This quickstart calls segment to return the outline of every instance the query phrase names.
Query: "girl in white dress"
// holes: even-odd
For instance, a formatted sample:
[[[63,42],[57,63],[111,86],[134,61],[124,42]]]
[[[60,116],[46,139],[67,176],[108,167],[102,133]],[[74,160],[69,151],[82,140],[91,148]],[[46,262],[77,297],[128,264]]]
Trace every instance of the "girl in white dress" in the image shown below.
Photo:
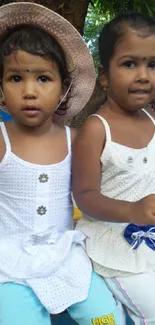
[[[73,186],[74,196],[78,206],[84,212],[84,217],[79,223],[77,229],[81,230],[87,237],[86,243],[88,255],[92,260],[95,271],[104,278],[114,295],[125,307],[136,325],[144,324],[155,325],[155,310],[154,306],[155,296],[155,115],[154,111],[142,109],[155,98],[155,20],[151,17],[136,13],[121,14],[105,26],[101,32],[99,40],[99,49],[101,62],[100,71],[100,77],[103,87],[107,89],[107,99],[104,105],[92,116],[85,122],[75,142],[73,153]]]
[[[92,94],[95,82],[95,73],[91,56],[82,38],[70,23],[55,13],[41,6],[31,3],[14,3],[0,8],[0,74],[1,100],[7,111],[13,116],[13,120],[0,124],[0,269],[0,324],[5,325],[39,325],[50,324],[50,313],[55,314],[63,311],[71,305],[83,300],[87,297],[90,284],[92,268],[84,248],[84,235],[79,231],[74,231],[72,218],[73,210],[71,195],[71,146],[75,136],[75,131],[66,126],[59,126],[79,112],[84,106]]]

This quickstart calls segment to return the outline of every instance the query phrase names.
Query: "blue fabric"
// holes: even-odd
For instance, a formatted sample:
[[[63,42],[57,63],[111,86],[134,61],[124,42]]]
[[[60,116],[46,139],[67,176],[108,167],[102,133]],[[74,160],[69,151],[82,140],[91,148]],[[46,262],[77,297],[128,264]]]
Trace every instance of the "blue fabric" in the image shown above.
[[[77,325],[77,323],[73,320],[72,320],[70,316],[65,312],[65,313],[55,316],[54,317],[53,319],[52,317],[52,325]],[[133,321],[130,319],[128,315],[127,316],[126,321],[126,325],[134,325]],[[108,323],[107,325],[109,325]]]
[[[0,325],[50,325],[50,315],[42,305],[31,289],[22,285],[14,283],[6,283],[0,286]]]
[[[8,120],[12,120],[12,116],[10,114],[6,113],[1,110],[0,111],[0,118],[3,122],[7,122]]]
[[[126,325],[134,325],[133,321],[130,319],[128,315],[126,315]]]
[[[124,233],[124,237],[127,241],[132,247],[133,249],[137,249],[144,240],[146,244],[146,245],[150,247],[153,250],[155,250],[155,227],[151,225],[143,226],[138,226],[133,224],[129,224],[126,228]]]
[[[116,302],[112,294],[105,283],[103,278],[94,272],[93,271],[91,284],[88,297],[85,301],[76,304],[67,309],[71,316],[78,324],[83,325],[95,325],[106,324],[125,325],[125,314],[120,303]]]
[[[70,314],[74,320],[71,319],[67,313],[52,317],[52,325],[76,325],[77,323],[80,325],[89,325],[104,324],[103,321],[107,322],[111,325],[111,324],[120,325],[124,324],[123,320],[123,316],[120,304],[116,304],[116,303],[111,293],[108,289],[104,281],[101,277],[96,274],[93,274],[91,287],[90,288],[89,297],[84,301],[71,306],[68,310]],[[13,283],[6,283],[0,286],[0,325],[50,325],[50,316],[46,309],[43,307],[41,303],[30,288],[19,284]],[[132,323],[128,318],[127,325],[132,325]]]

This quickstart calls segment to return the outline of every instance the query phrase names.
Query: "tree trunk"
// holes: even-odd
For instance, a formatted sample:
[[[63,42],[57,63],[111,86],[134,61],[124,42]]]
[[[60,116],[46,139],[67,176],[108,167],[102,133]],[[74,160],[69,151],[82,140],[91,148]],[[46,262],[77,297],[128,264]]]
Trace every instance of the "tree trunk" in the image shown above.
[[[77,116],[73,118],[74,119],[67,124],[71,125],[72,127],[79,128],[80,128],[82,124],[86,119],[88,116],[95,113],[105,101],[106,99],[106,93],[102,88],[100,85],[99,81],[97,78],[95,88],[91,98],[84,108]]]
[[[35,0],[37,1],[29,0],[25,0],[25,2],[34,2],[45,6],[51,9],[59,14],[69,21],[79,32],[82,36],[84,27],[85,19],[87,12],[88,6],[90,2],[90,0]],[[23,0],[16,0],[16,2],[23,2]]]

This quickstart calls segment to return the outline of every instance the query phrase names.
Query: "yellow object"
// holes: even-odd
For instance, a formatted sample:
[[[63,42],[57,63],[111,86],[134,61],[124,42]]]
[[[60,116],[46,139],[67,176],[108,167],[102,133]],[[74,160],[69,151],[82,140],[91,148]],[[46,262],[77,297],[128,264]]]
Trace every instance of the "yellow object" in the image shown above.
[[[76,207],[74,207],[74,213],[73,218],[76,222],[77,221],[82,217],[82,212]]]

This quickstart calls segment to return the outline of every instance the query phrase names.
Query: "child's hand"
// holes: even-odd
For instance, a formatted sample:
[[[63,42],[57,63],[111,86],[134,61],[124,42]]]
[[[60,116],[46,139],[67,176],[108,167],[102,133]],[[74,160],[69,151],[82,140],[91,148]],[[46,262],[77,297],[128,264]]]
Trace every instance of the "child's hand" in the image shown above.
[[[146,225],[155,225],[155,194],[152,194],[136,202],[132,203],[131,204],[131,223],[141,226]]]

